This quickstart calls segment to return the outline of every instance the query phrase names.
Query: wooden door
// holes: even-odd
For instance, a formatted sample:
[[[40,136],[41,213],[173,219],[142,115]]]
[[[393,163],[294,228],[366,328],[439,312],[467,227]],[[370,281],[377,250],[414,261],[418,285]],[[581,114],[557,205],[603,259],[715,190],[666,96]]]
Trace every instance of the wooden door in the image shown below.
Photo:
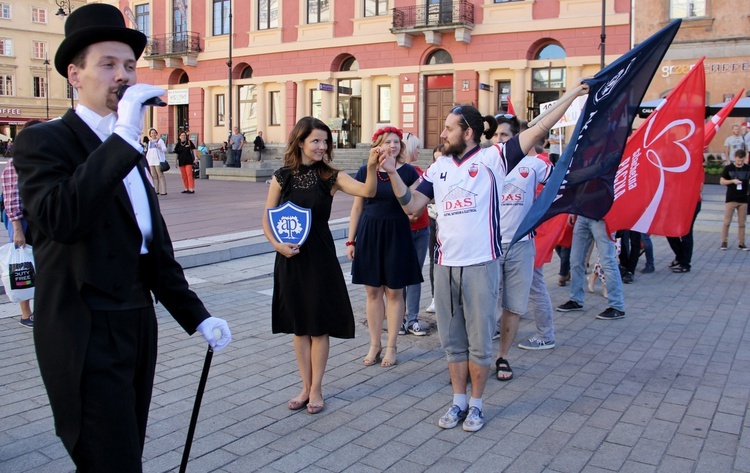
[[[452,85],[453,75],[442,75],[440,76],[429,76],[425,78],[426,86],[426,95],[424,116],[425,118],[425,136],[423,137],[424,147],[427,149],[432,149],[442,142],[440,135],[444,127],[445,119],[452,109],[454,105],[454,95]]]

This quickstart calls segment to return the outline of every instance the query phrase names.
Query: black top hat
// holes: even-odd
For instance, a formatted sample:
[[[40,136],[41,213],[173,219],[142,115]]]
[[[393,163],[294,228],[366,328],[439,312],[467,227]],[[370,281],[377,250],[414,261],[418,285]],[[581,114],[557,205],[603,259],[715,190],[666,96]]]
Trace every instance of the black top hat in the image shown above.
[[[67,78],[67,69],[75,55],[91,44],[108,41],[115,41],[127,44],[132,48],[136,59],[140,57],[147,43],[147,37],[138,30],[127,28],[122,14],[117,7],[107,4],[87,4],[76,9],[70,14],[65,23],[65,38],[60,45],[55,56],[55,68],[63,76]]]

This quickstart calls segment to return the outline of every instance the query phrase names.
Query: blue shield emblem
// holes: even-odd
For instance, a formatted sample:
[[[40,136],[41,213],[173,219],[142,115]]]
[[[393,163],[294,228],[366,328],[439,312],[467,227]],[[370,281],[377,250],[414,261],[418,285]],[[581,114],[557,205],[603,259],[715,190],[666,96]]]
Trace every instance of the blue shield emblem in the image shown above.
[[[290,243],[300,245],[304,243],[309,234],[311,223],[311,210],[297,206],[293,203],[288,201],[282,205],[272,209],[268,209],[268,216],[271,229],[278,242],[285,243]]]

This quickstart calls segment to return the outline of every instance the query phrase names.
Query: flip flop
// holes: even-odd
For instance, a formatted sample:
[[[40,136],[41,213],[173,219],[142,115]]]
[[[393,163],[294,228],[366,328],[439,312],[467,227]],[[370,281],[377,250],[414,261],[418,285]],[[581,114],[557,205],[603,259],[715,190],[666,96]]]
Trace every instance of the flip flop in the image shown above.
[[[513,371],[510,366],[508,361],[503,358],[499,358],[496,362],[496,378],[500,381],[510,381],[513,377]],[[510,376],[502,378],[498,376],[500,372],[506,373],[510,373]]]

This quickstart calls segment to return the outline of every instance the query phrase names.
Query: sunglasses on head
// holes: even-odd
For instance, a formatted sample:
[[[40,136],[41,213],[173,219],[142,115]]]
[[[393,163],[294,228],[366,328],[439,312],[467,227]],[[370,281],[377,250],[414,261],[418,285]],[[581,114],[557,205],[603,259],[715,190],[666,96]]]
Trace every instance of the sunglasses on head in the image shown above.
[[[461,117],[465,122],[468,128],[472,128],[471,127],[468,121],[462,112],[462,108],[459,106],[458,106],[454,108],[451,113],[460,115]]]
[[[515,118],[515,115],[507,113],[503,114],[499,114],[495,115],[496,120],[497,119],[500,118],[511,119]]]

